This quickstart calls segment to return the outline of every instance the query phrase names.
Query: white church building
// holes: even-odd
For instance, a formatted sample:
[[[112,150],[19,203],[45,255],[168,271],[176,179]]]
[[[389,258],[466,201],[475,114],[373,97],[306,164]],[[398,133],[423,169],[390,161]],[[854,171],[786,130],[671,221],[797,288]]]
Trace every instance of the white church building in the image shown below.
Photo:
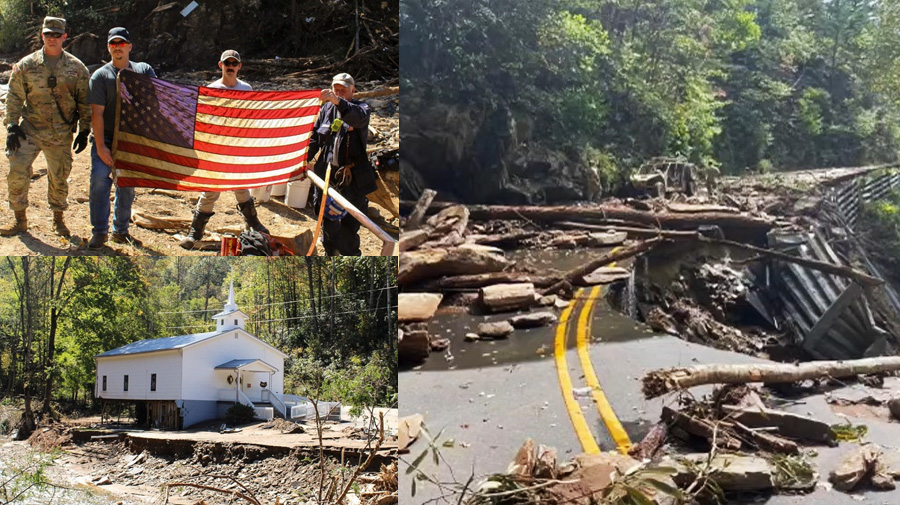
[[[253,407],[258,418],[269,420],[276,415],[287,418],[303,417],[308,406],[297,401],[299,397],[284,396],[284,360],[288,355],[245,331],[245,323],[248,316],[235,305],[233,281],[223,311],[213,316],[215,331],[137,341],[96,356],[96,375],[95,396],[101,400],[135,402],[138,406],[139,420],[145,417],[150,427],[180,429],[205,421],[223,417],[226,410],[237,402]]]

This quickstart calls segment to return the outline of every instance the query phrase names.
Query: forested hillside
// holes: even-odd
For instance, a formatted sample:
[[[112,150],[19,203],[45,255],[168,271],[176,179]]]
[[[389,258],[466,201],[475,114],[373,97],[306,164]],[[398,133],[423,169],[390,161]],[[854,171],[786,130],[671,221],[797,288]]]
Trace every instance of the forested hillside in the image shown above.
[[[23,395],[37,412],[50,412],[51,400],[88,405],[93,402],[95,355],[137,340],[205,332],[215,329],[211,316],[221,311],[228,295],[228,284],[233,281],[237,305],[250,316],[246,330],[290,355],[285,376],[291,375],[293,362],[315,360],[323,365],[344,368],[369,365],[385,370],[391,381],[377,392],[378,404],[386,406],[396,402],[396,345],[396,293],[397,262],[393,257],[330,258],[175,257],[5,257],[0,262],[0,396]],[[300,384],[286,384],[286,392]]]
[[[408,159],[427,186],[449,185],[436,172],[453,172],[455,180],[477,177],[497,178],[496,187],[527,186],[523,181],[546,176],[536,162],[552,167],[583,165],[609,190],[625,172],[650,156],[682,155],[695,162],[721,167],[723,173],[860,165],[895,161],[900,140],[898,104],[900,100],[900,2],[863,0],[578,0],[519,2],[504,0],[409,0],[401,3],[401,53],[406,107],[403,112],[405,140],[443,147],[448,164],[419,155]],[[565,153],[566,160],[556,160],[541,148]],[[481,160],[469,175],[464,159]],[[584,178],[577,169],[571,179]]]

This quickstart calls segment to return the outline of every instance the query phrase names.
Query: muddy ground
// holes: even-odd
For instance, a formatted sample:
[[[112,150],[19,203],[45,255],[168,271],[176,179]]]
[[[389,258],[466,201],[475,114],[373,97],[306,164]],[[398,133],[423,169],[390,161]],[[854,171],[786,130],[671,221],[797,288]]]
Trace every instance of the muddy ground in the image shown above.
[[[244,493],[257,498],[261,504],[306,504],[318,490],[320,477],[318,452],[310,444],[300,447],[288,442],[301,438],[310,439],[314,425],[301,425],[302,433],[286,433],[294,424],[280,419],[269,423],[256,423],[242,427],[243,432],[223,435],[212,431],[200,441],[190,444],[168,442],[161,432],[154,432],[155,442],[113,439],[104,441],[73,442],[73,426],[84,427],[84,421],[39,428],[27,442],[10,442],[0,445],[0,462],[19,462],[27,460],[34,449],[46,452],[58,448],[62,450],[48,472],[49,480],[61,489],[52,488],[42,494],[59,493],[54,499],[75,505],[99,503],[116,503],[140,505],[163,502],[166,484],[180,482]],[[358,478],[359,492],[346,503],[370,503],[396,492],[396,463],[382,457],[385,466],[376,463]],[[168,502],[178,505],[205,503],[209,505],[232,503],[230,494],[185,485],[171,488]],[[365,447],[365,436],[350,423],[326,423],[326,444],[346,442]],[[325,468],[328,475],[340,473],[341,460],[336,452],[326,458]],[[366,456],[348,450],[342,461],[351,472]],[[396,448],[396,436],[387,436],[387,445]],[[259,443],[261,433],[267,437],[264,444]]]
[[[69,181],[69,209],[66,213],[66,223],[72,234],[71,239],[64,239],[53,233],[52,214],[47,202],[47,167],[43,155],[39,155],[34,165],[34,175],[29,193],[29,232],[15,237],[0,237],[0,255],[217,255],[219,249],[186,251],[178,245],[189,225],[199,192],[178,192],[138,187],[132,211],[160,218],[186,220],[185,228],[161,230],[143,228],[132,223],[129,232],[144,244],[140,247],[109,242],[102,248],[93,251],[85,247],[91,235],[89,204],[90,149],[75,155]],[[315,228],[317,214],[309,198],[305,209],[295,209],[284,204],[284,197],[273,197],[268,201],[257,206],[260,221],[276,236],[293,237]],[[371,126],[377,133],[376,139],[370,139],[369,148],[399,146],[399,94],[367,99],[373,110]],[[299,89],[316,89],[328,84],[330,76],[325,75],[302,78],[283,77],[251,68],[245,68],[242,77],[258,90]],[[206,229],[205,241],[218,241],[223,233],[240,234],[244,219],[237,210],[233,193],[229,192],[216,203],[215,213]],[[213,70],[162,72],[160,78],[186,84],[200,85],[220,77]],[[0,155],[0,222],[5,223],[13,220],[13,212],[9,209],[6,179],[9,169],[8,157]],[[370,203],[368,214],[376,224],[396,238],[399,233],[398,222],[391,213],[375,203]],[[382,241],[365,228],[360,228],[361,248],[363,255],[380,255]],[[395,81],[358,82],[358,93],[397,84]],[[396,198],[398,194],[399,170],[381,173]],[[9,70],[0,73],[0,82],[8,82]],[[322,245],[317,244],[317,255],[325,254]]]

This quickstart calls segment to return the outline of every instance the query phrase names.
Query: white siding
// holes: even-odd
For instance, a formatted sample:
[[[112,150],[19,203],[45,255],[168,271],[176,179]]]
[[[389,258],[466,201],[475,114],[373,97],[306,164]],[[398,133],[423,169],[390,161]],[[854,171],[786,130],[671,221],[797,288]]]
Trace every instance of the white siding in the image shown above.
[[[182,370],[181,365],[181,352],[176,350],[158,352],[97,358],[96,396],[108,399],[151,400],[174,400],[181,399]],[[156,374],[156,392],[150,392],[151,374]],[[124,391],[124,375],[129,375],[129,391]],[[107,391],[102,391],[102,377],[107,375]]]
[[[226,382],[228,372],[214,369],[219,365],[235,359],[259,359],[279,370],[273,376],[268,389],[277,394],[283,394],[283,381],[284,359],[282,354],[253,337],[245,331],[236,329],[227,333],[184,348],[184,365],[185,369],[183,389],[183,400],[217,400],[219,389],[235,388]],[[258,393],[258,382],[253,382],[250,391]]]

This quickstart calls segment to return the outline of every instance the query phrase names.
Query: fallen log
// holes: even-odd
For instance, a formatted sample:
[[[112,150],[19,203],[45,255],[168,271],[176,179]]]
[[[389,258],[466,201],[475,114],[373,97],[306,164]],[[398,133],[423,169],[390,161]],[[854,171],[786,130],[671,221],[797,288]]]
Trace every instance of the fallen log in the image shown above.
[[[494,284],[505,283],[530,283],[539,288],[547,287],[559,281],[560,276],[542,276],[533,274],[512,272],[492,272],[481,274],[450,276],[426,282],[421,285],[422,289],[429,291],[439,291],[449,289],[477,289]]]
[[[499,206],[469,205],[471,219],[483,220],[525,219],[535,222],[586,221],[613,219],[620,219],[662,228],[683,229],[696,229],[702,226],[717,225],[727,233],[732,232],[755,239],[762,240],[775,223],[774,218],[763,218],[739,214],[720,212],[707,212],[687,214],[666,212],[656,213],[641,211],[619,206],[603,205],[577,206]],[[455,203],[438,202],[431,205],[431,209],[440,210]],[[411,202],[403,202],[400,206],[410,206]]]
[[[359,92],[354,94],[354,98],[360,99],[363,98],[367,98],[385,96],[391,95],[399,93],[399,86],[395,86],[393,87],[381,88],[369,91]]]
[[[665,422],[678,427],[690,434],[702,437],[707,439],[711,446],[721,447],[733,450],[739,450],[742,445],[740,441],[727,433],[731,426],[724,422],[720,422],[718,427],[715,422],[705,419],[693,417],[666,406],[663,408],[661,417]]]
[[[797,443],[780,436],[775,435],[752,429],[739,422],[734,423],[736,431],[746,438],[760,449],[760,450],[784,454],[799,454],[799,447]]]
[[[164,229],[180,230],[188,228],[191,223],[191,219],[171,218],[162,218],[151,215],[141,211],[132,211],[132,219],[135,224],[143,228],[157,230],[166,230]]]
[[[767,363],[755,364],[733,364],[701,365],[648,372],[642,379],[643,385],[642,389],[646,398],[653,398],[667,393],[705,384],[739,384],[759,382],[764,383],[787,383],[820,378],[839,378],[896,371],[900,370],[900,357],[893,356],[843,361],[817,361],[795,364]]]
[[[406,229],[411,231],[418,228],[427,211],[432,203],[432,201],[437,194],[436,191],[429,189],[425,189],[419,199],[406,224]]]
[[[545,290],[541,294],[545,296],[549,294],[553,294],[568,284],[572,284],[577,282],[596,270],[601,267],[620,260],[631,257],[651,249],[661,242],[662,238],[654,238],[628,247],[616,250],[606,254],[599,258],[566,273],[561,280]]]
[[[691,231],[680,231],[662,230],[658,228],[641,228],[617,225],[613,224],[609,225],[603,225],[563,221],[555,224],[564,228],[604,231],[610,230],[614,231],[627,233],[629,237],[636,237],[647,238],[658,237],[681,239],[693,239],[698,237],[698,233]]]

